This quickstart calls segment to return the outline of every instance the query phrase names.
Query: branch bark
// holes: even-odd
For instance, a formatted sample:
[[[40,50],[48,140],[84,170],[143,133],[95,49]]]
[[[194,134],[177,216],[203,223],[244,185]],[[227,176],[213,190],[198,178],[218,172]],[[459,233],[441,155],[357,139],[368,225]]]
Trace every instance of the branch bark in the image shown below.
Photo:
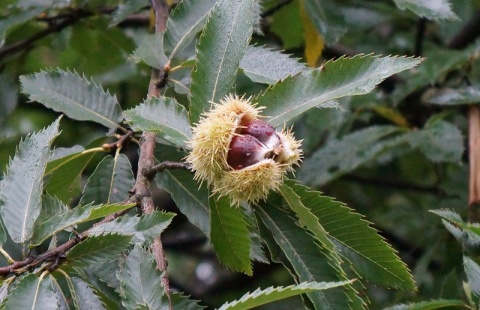
[[[468,113],[469,129],[469,191],[468,214],[468,219],[470,223],[475,223],[479,222],[480,216],[480,144],[480,107],[476,106],[471,106]]]

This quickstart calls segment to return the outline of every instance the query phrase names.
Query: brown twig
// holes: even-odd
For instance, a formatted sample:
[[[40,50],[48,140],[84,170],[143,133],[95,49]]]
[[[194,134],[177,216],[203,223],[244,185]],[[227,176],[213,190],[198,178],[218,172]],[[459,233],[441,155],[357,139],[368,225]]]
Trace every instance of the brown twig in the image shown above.
[[[469,191],[468,214],[468,219],[470,223],[477,223],[480,218],[480,146],[480,108],[477,106],[471,106],[468,112],[469,130]]]
[[[125,134],[120,136],[120,137],[116,142],[108,143],[103,144],[102,147],[105,151],[109,151],[114,150],[118,148],[121,148],[127,139],[131,138],[132,134],[133,136],[133,131],[128,130]]]
[[[144,175],[150,179],[154,177],[156,173],[158,173],[162,172],[167,169],[181,169],[190,171],[191,169],[191,165],[187,163],[183,162],[177,162],[165,161],[148,169],[144,169]]]
[[[55,23],[51,22],[48,28],[38,32],[26,39],[18,41],[6,46],[0,48],[0,59],[6,56],[17,52],[27,48],[31,46],[35,42],[53,33],[58,32],[69,26],[73,25],[74,23],[83,18],[88,17],[93,15],[93,13],[85,11],[75,11],[75,14],[70,14],[60,21]]]
[[[135,191],[144,191],[146,195],[144,195],[141,201],[141,208],[143,213],[148,214],[153,213],[155,209],[152,198],[149,191],[150,185],[150,179],[144,175],[144,171],[147,171],[153,167],[154,163],[155,135],[151,132],[143,132],[142,139],[140,146],[140,153],[137,178],[135,186]],[[164,288],[165,293],[169,300],[169,306],[171,310],[172,308],[169,279],[166,273],[167,263],[160,236],[157,236],[152,245],[152,250],[158,269],[163,273],[161,281]],[[159,34],[165,31],[169,11],[168,6],[165,0],[150,0],[155,14],[155,32]],[[159,78],[166,74],[157,69],[153,68],[149,85],[148,92],[148,97],[160,97],[160,91],[157,85]]]

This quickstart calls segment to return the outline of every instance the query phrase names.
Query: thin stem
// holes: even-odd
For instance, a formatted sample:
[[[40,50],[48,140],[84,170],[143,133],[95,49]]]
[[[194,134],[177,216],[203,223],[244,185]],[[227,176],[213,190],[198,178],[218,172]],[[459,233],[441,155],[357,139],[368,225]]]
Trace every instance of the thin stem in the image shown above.
[[[158,173],[162,172],[167,169],[181,169],[190,171],[192,168],[190,164],[183,162],[177,162],[165,161],[148,169],[144,169],[144,175],[149,178],[153,178],[154,177],[156,173]]]

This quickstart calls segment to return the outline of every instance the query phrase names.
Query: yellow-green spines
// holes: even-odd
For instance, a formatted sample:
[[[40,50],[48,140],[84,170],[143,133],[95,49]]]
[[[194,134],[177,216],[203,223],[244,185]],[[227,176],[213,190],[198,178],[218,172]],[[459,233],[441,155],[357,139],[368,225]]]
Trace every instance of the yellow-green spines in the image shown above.
[[[235,96],[228,96],[217,104],[213,104],[212,110],[203,114],[199,122],[193,129],[193,137],[189,143],[192,149],[186,160],[192,167],[195,172],[195,179],[207,182],[212,188],[213,193],[230,197],[232,204],[237,205],[244,201],[255,203],[266,198],[270,190],[277,190],[282,182],[285,174],[289,171],[293,170],[292,165],[297,164],[300,160],[302,153],[300,149],[300,142],[296,141],[290,131],[274,132],[270,124],[270,130],[269,134],[278,135],[276,145],[269,145],[259,142],[253,145],[255,153],[258,144],[261,149],[253,155],[263,154],[254,164],[249,163],[244,166],[234,168],[228,164],[230,146],[235,135],[244,135],[251,140],[255,138],[241,130],[254,127],[248,127],[253,121],[267,124],[259,120],[262,107],[255,107],[249,100]],[[251,155],[241,148],[232,149],[230,156],[241,154],[238,158],[245,158]],[[244,148],[252,152],[252,143]],[[238,149],[242,152],[238,154]]]

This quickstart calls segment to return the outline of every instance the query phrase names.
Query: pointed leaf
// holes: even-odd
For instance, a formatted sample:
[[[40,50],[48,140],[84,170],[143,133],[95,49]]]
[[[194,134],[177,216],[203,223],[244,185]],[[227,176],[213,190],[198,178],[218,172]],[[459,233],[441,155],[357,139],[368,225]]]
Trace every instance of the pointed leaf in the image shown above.
[[[288,259],[298,277],[298,281],[303,282],[307,282],[340,281],[342,277],[331,265],[328,258],[316,243],[314,238],[307,231],[296,225],[294,219],[287,214],[284,209],[277,207],[282,198],[271,195],[268,201],[261,204],[256,210],[258,215],[265,226],[270,232],[276,242]],[[345,289],[337,289],[333,290],[308,293],[308,296],[317,309],[349,309],[349,301],[347,295],[350,288],[345,287]]]
[[[283,194],[287,185],[300,198],[302,203],[310,212],[304,215],[309,214],[318,221],[328,234],[329,238],[336,244],[341,254],[349,260],[352,265],[351,267],[363,278],[378,285],[397,288],[414,290],[415,286],[411,275],[407,267],[398,257],[395,252],[378,234],[374,229],[369,226],[370,223],[362,219],[360,215],[352,212],[353,211],[341,203],[334,201],[330,198],[321,196],[319,192],[311,191],[306,187],[298,184],[293,181],[287,181],[281,189]]]
[[[23,243],[31,238],[33,233],[34,224],[41,211],[41,197],[43,189],[43,177],[49,158],[51,154],[50,149],[51,144],[58,134],[59,118],[47,128],[26,138],[19,145],[14,158],[10,161],[7,173],[1,183],[0,198],[3,205],[0,211],[6,229],[14,242]]]
[[[171,222],[175,214],[173,213],[165,213],[156,211],[151,214],[145,214],[139,217],[131,217],[123,216],[115,221],[96,226],[89,230],[90,235],[99,235],[107,233],[112,233],[131,236],[133,237],[132,242],[142,244],[146,244],[150,245],[156,236],[157,238],[161,233]]]
[[[128,309],[137,309],[143,306],[142,309],[160,309],[162,307],[169,308],[164,304],[162,305],[162,300],[160,297],[165,293],[161,283],[162,279],[162,273],[157,269],[152,254],[138,246],[135,246],[126,259],[124,265],[116,275],[121,282],[121,292],[123,305]]]
[[[106,142],[106,137],[101,137],[91,142],[87,147],[89,149],[85,150],[82,146],[77,145],[71,148],[56,148],[47,166],[45,173],[46,184],[45,189],[50,195],[55,196],[68,205],[73,198],[78,196],[81,192],[80,184],[82,172],[98,151],[95,152],[91,151]]]
[[[164,44],[165,52],[169,57],[171,59],[178,55],[182,50],[192,42],[196,34],[202,29],[206,22],[208,15],[217,1],[218,0],[206,0],[202,1],[192,0],[182,0],[176,7],[169,17],[167,23],[167,29],[164,36]]]
[[[432,310],[444,308],[457,307],[464,308],[468,308],[467,304],[460,300],[455,300],[437,299],[439,300],[434,300],[415,303],[405,304],[401,304],[386,308],[382,310]]]
[[[433,88],[429,90],[422,96],[422,100],[428,103],[440,105],[460,105],[469,104],[480,103],[480,87],[468,86],[470,87],[456,89],[450,88]]]
[[[198,227],[208,237],[210,237],[210,213],[208,200],[209,198],[208,191],[205,184],[199,186],[197,182],[193,180],[193,175],[187,171],[173,170],[166,170],[156,175],[155,180],[156,184],[171,194],[173,199],[181,212],[188,218],[190,222]]]
[[[5,17],[2,16],[2,19],[0,19],[0,48],[4,45],[6,37],[10,33],[16,28],[22,24],[26,22],[42,12],[44,10],[41,8],[34,8],[36,9],[23,10]]]
[[[312,1],[307,1],[309,0],[305,1],[304,0],[306,12],[309,16],[318,33],[324,37],[327,44],[332,44],[337,42],[347,31],[344,19],[343,14],[339,12],[338,6],[332,0]]]
[[[58,69],[53,71],[44,71],[34,74],[21,76],[22,92],[28,95],[31,101],[38,101],[47,107],[64,114],[73,119],[91,121],[99,123],[109,128],[115,129],[122,118],[122,111],[116,97],[112,96],[101,87],[88,80],[84,77],[81,77],[76,73]]]
[[[350,172],[364,164],[376,158],[391,147],[398,146],[405,142],[404,138],[395,138],[405,130],[395,126],[372,126],[349,134],[338,140],[333,139],[329,141],[320,149],[304,160],[298,173],[298,178],[302,180],[306,184],[318,186],[344,174]],[[357,142],[362,140],[362,144]]]
[[[337,287],[342,286],[348,283],[352,283],[354,281],[347,281],[345,282],[304,282],[297,285],[292,285],[285,287],[272,287],[262,290],[258,289],[251,293],[247,293],[238,300],[224,304],[219,310],[238,310],[249,309],[280,300],[301,294],[312,292],[318,290],[324,290]]]
[[[230,206],[230,200],[227,196],[220,197],[216,196],[212,196],[209,200],[211,215],[211,239],[212,245],[220,261],[221,262],[235,271],[243,272],[252,276],[252,266],[250,260],[250,246],[249,232],[247,228],[247,223],[244,218],[243,212],[238,208]]]
[[[463,262],[468,281],[468,283],[473,293],[477,298],[480,297],[480,266],[474,261],[466,256],[463,257]]]
[[[191,123],[198,122],[201,112],[210,110],[211,102],[217,102],[230,92],[236,78],[236,73],[241,59],[248,45],[252,32],[253,17],[252,13],[253,5],[253,0],[238,1],[230,0],[221,0],[216,4],[209,17],[199,42],[196,49],[196,64],[195,69],[192,73],[190,112],[191,114]]]
[[[157,133],[163,138],[169,141],[178,147],[187,148],[188,146],[187,142],[189,141],[192,135],[187,113],[184,107],[179,104],[173,99],[165,97],[155,98],[157,97],[150,97],[143,103],[132,109],[125,112],[126,118],[131,125],[133,130],[144,131],[149,131]]]
[[[293,58],[286,54],[264,47],[249,46],[240,62],[240,67],[247,76],[253,81],[259,83],[274,84],[281,80],[282,80],[291,75],[295,75],[300,72],[307,69],[304,64],[300,63],[297,59]]]
[[[104,217],[110,214],[131,208],[136,204],[113,204],[109,205],[86,205],[74,208],[63,213],[58,213],[47,220],[39,223],[39,224],[35,229],[35,233],[31,243],[33,245],[38,245],[50,236],[62,230],[80,223]]]
[[[148,0],[138,0],[134,1],[126,1],[123,3],[118,5],[118,8],[113,12],[111,16],[110,27],[116,26],[117,24],[121,22],[130,15],[137,12],[138,11],[144,7],[148,6],[149,2]]]
[[[129,197],[129,192],[134,184],[134,178],[130,162],[127,156],[123,154],[119,154],[114,158],[109,155],[102,160],[88,180],[85,186],[84,193],[79,204],[84,205],[90,203],[100,204],[103,203],[114,203],[123,201]]]
[[[431,210],[429,211],[439,216],[444,219],[454,223],[462,227],[463,226],[467,224],[463,221],[463,220],[459,214],[454,211],[446,209],[440,209],[436,210]]]
[[[198,301],[197,301],[190,299],[186,296],[182,295],[178,293],[173,293],[171,297],[172,300],[172,304],[174,309],[190,310],[200,310],[205,309],[205,307],[200,305],[198,305]]]
[[[427,158],[433,162],[444,162],[461,163],[464,150],[464,140],[462,135],[458,128],[451,124],[445,121],[440,120],[430,123],[429,121],[423,130],[413,131],[408,134],[406,138],[409,144],[413,147],[418,149],[427,156]]]
[[[67,254],[68,265],[75,267],[84,267],[108,260],[112,260],[116,256],[126,250],[130,242],[131,238],[130,236],[126,236],[110,234],[111,235],[94,236],[90,237],[73,247]]]
[[[346,96],[361,95],[371,92],[378,84],[391,75],[411,68],[420,63],[421,59],[401,57],[378,57],[370,55],[361,55],[350,58],[342,57],[336,60],[327,62],[324,67],[288,78],[269,88],[256,99],[260,106],[265,106],[264,115],[270,116],[269,122],[274,126],[282,125],[297,116],[314,107],[324,107],[329,101]]]
[[[399,9],[403,10],[408,9],[420,17],[424,17],[428,19],[439,20],[459,20],[458,16],[453,12],[451,8],[451,4],[449,0],[437,0],[433,1],[429,0],[393,0]]]
[[[5,309],[37,309],[54,310],[58,309],[58,300],[53,290],[52,283],[49,276],[41,277],[40,278],[33,274],[29,274],[19,280],[15,287],[7,297],[3,305]]]
[[[100,299],[95,293],[94,289],[88,284],[82,280],[76,277],[71,277],[72,284],[71,291],[73,299],[73,303],[80,309],[106,309],[105,305],[104,305]]]
[[[143,62],[154,68],[161,69],[167,64],[168,60],[163,50],[163,36],[156,34],[147,34],[143,39],[140,44],[138,48],[133,52],[131,56],[136,63],[143,61]]]

